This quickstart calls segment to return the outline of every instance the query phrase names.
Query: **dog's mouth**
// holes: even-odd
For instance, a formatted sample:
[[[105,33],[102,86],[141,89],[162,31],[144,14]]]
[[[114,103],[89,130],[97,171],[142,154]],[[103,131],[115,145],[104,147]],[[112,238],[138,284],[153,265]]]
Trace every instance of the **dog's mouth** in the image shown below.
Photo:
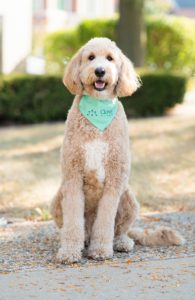
[[[95,81],[93,85],[96,90],[99,91],[103,91],[106,87],[107,83],[102,80],[99,79]]]

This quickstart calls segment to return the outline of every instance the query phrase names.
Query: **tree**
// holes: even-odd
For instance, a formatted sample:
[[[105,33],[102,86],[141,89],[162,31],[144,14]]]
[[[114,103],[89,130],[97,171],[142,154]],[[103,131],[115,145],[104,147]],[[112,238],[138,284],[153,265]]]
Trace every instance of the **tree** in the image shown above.
[[[141,67],[144,63],[145,46],[146,40],[146,36],[144,22],[144,0],[119,0],[119,11],[120,15],[117,32],[119,45],[123,51],[133,62],[136,67]]]

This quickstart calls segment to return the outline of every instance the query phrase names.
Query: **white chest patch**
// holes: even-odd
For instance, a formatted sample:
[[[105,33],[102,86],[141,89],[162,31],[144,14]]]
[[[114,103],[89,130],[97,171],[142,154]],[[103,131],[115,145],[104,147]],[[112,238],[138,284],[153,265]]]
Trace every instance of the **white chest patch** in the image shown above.
[[[97,179],[101,182],[103,182],[105,178],[105,172],[104,163],[104,159],[107,153],[108,149],[108,144],[98,139],[97,139],[93,141],[86,144],[85,144],[84,148],[85,152],[85,168],[88,170],[92,170],[96,171],[97,177]]]

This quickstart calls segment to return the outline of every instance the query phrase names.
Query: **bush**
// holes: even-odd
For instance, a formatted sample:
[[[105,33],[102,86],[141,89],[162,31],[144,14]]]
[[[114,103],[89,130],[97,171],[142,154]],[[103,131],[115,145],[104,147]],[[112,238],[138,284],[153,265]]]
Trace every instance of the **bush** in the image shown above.
[[[152,18],[148,19],[147,26],[147,64],[152,64],[158,68],[164,68],[168,70],[181,70],[186,73],[190,73],[195,70],[195,63],[194,65],[195,57],[195,22],[186,18],[176,17],[172,17],[156,18]]]
[[[122,100],[127,116],[157,116],[162,115],[169,109],[173,107],[178,103],[182,103],[185,92],[187,80],[185,76],[181,76],[177,75],[162,73],[146,73],[141,75],[141,78],[143,85],[134,95],[123,100]]]
[[[61,77],[51,76],[32,76],[22,75],[9,78],[3,76],[0,80],[0,123],[32,123],[50,121],[64,120],[74,97],[64,88]]]
[[[61,73],[64,69],[65,62],[72,56],[81,45],[79,42],[77,30],[71,30],[73,31],[69,31],[65,32],[63,31],[51,33],[45,40],[45,56],[47,64],[46,63],[47,72],[53,74],[57,73]]]
[[[151,18],[146,18],[147,39],[146,64],[155,68],[164,68],[168,70],[177,70],[189,73],[195,70],[195,38],[194,40],[195,32],[195,22],[186,18],[168,16],[164,17]],[[85,43],[91,38],[101,36],[105,36],[114,40],[116,40],[116,33],[117,19],[109,19],[107,20],[90,20],[84,21],[76,28],[74,32],[65,32],[53,33],[47,37],[45,45],[45,53],[48,66],[54,66],[58,65],[57,71],[63,72],[64,67],[62,63],[65,57],[70,57]],[[52,68],[55,73],[57,68]]]
[[[68,111],[72,103],[73,97],[63,85],[61,78],[56,76],[34,76],[20,75],[22,76],[6,77],[0,77],[0,124],[11,123],[32,123],[50,121],[65,120]],[[141,78],[143,85],[131,98],[122,100],[127,114],[129,116],[148,116],[161,115],[165,112],[167,108],[173,107],[177,103],[182,102],[185,90],[186,81],[186,77],[162,73],[157,74],[151,73],[152,74],[142,73]]]
[[[85,43],[90,39],[94,37],[100,37],[104,36],[109,38],[112,40],[116,40],[116,35],[117,19],[98,19],[94,20],[86,20],[80,23],[80,24],[77,29],[77,32],[80,45],[84,44]]]

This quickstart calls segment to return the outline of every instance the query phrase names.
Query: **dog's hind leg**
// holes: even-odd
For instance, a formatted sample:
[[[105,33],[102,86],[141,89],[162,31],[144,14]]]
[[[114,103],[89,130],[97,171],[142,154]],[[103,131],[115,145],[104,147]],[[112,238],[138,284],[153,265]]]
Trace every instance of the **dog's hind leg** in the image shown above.
[[[114,250],[117,251],[124,252],[128,252],[132,249],[134,245],[134,241],[130,238],[128,237],[128,233],[129,229],[133,224],[137,218],[139,214],[139,205],[134,196],[133,193],[128,190],[126,190],[122,195],[120,200],[118,209],[115,222],[115,231],[114,246]]]
[[[164,227],[158,227],[155,229],[145,229],[145,230],[138,228],[133,228],[132,226],[138,216],[139,212],[139,205],[136,200],[133,194],[129,191],[125,191],[121,197],[117,213],[115,224],[115,229],[114,250],[123,252],[127,252],[131,250],[134,246],[134,242],[141,245],[148,246],[164,246],[179,245],[183,245],[185,242],[184,238],[176,231],[170,228]]]
[[[62,206],[62,202],[63,196],[60,188],[57,193],[52,200],[50,208],[50,213],[52,216],[57,226],[60,228],[63,226],[63,219]]]

